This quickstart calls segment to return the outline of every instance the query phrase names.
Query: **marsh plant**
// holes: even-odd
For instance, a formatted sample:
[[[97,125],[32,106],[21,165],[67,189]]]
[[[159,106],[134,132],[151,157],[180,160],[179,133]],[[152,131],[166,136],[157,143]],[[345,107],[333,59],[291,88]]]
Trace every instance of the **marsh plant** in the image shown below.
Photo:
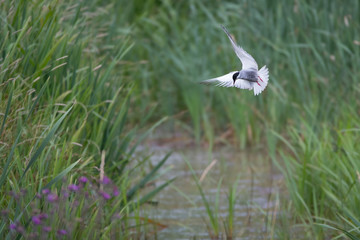
[[[121,233],[121,238],[127,238],[134,229],[127,226],[134,219],[138,220],[137,225],[141,225],[139,220],[140,208],[171,182],[167,181],[155,187],[147,185],[159,175],[159,170],[167,158],[154,165],[149,162],[149,158],[136,158],[135,151],[144,138],[167,117],[143,127],[155,109],[155,105],[148,105],[140,123],[129,123],[130,107],[136,85],[128,80],[132,69],[132,63],[124,63],[123,57],[133,48],[128,32],[129,26],[124,26],[106,40],[99,33],[104,31],[110,33],[113,29],[110,21],[101,22],[108,15],[96,1],[53,1],[49,0],[23,1],[6,0],[0,2],[0,156],[2,160],[0,168],[0,209],[2,213],[2,220],[0,224],[0,239],[20,238],[43,237],[47,234],[54,239],[58,236],[70,236],[82,239],[98,239],[99,235],[109,237]],[[75,179],[79,172],[89,177],[101,163],[101,168],[119,189],[119,197],[111,184],[100,183],[88,177],[88,183],[83,179]],[[142,233],[143,226],[133,231]],[[61,182],[65,178],[71,185]],[[122,226],[112,227],[120,221]],[[108,11],[112,7],[107,5]]]
[[[12,220],[13,213],[11,209],[1,211],[2,218],[10,232],[10,238],[20,235],[27,239],[41,239],[58,238],[74,239],[80,237],[84,239],[99,239],[103,234],[103,230],[110,231],[109,238],[123,238],[125,233],[130,231],[127,227],[125,223],[129,213],[117,186],[105,175],[102,180],[93,179],[82,176],[77,179],[76,183],[71,183],[66,186],[65,182],[59,190],[42,189],[36,196],[30,204],[28,213],[23,216],[27,221]],[[24,189],[19,192],[13,191],[9,193],[15,200],[17,208],[23,209],[27,203],[26,199],[27,191]],[[105,230],[111,225],[116,225],[117,227],[110,230]]]

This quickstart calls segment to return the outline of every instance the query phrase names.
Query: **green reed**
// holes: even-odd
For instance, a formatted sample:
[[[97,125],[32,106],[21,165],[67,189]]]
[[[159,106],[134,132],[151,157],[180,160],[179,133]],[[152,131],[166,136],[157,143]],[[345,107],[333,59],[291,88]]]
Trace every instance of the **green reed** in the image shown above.
[[[151,111],[143,115],[144,122],[140,124],[133,124],[129,127],[128,119],[130,104],[134,90],[134,84],[126,79],[130,78],[131,63],[123,63],[124,56],[130,52],[133,46],[126,27],[118,27],[116,32],[111,35],[105,33],[113,31],[110,20],[103,20],[112,4],[99,6],[95,1],[84,2],[78,1],[64,2],[39,0],[30,2],[26,1],[2,1],[1,5],[0,53],[1,115],[1,155],[4,160],[1,166],[0,176],[1,190],[0,207],[2,211],[2,220],[0,226],[0,235],[9,240],[15,236],[29,238],[38,233],[34,232],[39,221],[34,212],[35,197],[43,191],[52,190],[56,196],[61,196],[63,183],[72,182],[78,185],[77,177],[83,175],[97,179],[94,184],[98,184],[102,177],[109,176],[120,189],[114,196],[113,200],[104,203],[96,197],[108,199],[102,188],[95,188],[98,193],[86,212],[81,205],[76,210],[85,214],[90,210],[94,213],[88,216],[73,215],[72,200],[65,197],[63,209],[75,218],[85,218],[86,224],[95,228],[74,228],[72,233],[62,228],[62,220],[54,220],[50,236],[65,234],[69,237],[93,238],[137,235],[133,232],[132,219],[128,217],[143,204],[147,202],[172,181],[167,181],[154,188],[146,186],[148,182],[154,180],[167,157],[151,168],[144,165],[149,159],[137,159],[135,149],[146,136],[166,118],[161,119],[147,130],[143,130],[145,119],[151,117]],[[41,201],[35,208],[46,212],[52,210]],[[116,213],[119,217],[115,223],[113,217]],[[138,229],[144,230],[144,226]]]

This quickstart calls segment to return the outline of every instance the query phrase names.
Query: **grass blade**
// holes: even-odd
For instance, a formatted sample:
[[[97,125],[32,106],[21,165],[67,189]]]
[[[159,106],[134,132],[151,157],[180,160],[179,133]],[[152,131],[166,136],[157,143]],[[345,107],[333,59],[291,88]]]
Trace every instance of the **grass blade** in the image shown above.
[[[27,116],[25,121],[27,121],[31,115],[35,107],[39,101],[45,90],[48,84],[48,81],[46,81],[44,85],[42,87],[39,93],[31,107],[29,112]]]
[[[8,173],[8,169],[12,158],[14,154],[14,152],[19,141],[21,134],[21,132],[19,132],[17,137],[12,147],[9,155],[3,169],[1,176],[0,182],[0,186],[3,186],[4,182],[7,177]]]
[[[134,206],[140,206],[153,198],[153,197],[167,186],[173,182],[176,178],[174,178],[164,183],[149,193],[147,194],[138,201],[140,202],[134,203]],[[134,210],[134,207],[130,207],[130,212]]]
[[[12,99],[13,93],[13,85],[10,91],[10,94],[8,100],[6,109],[3,120],[0,132],[0,136],[1,136],[4,128],[7,117],[9,112]]]
[[[22,180],[27,172],[30,168],[35,162],[38,157],[42,152],[47,144],[49,143],[51,139],[54,135],[57,130],[64,119],[68,114],[71,110],[72,108],[71,106],[55,124],[43,141],[39,148],[38,148],[34,154],[31,158],[22,175],[20,181]]]
[[[60,180],[65,176],[79,163],[81,159],[78,160],[70,165],[65,169],[61,172],[54,178],[41,189],[50,189],[52,185]]]
[[[128,201],[132,199],[134,195],[137,191],[145,186],[147,182],[148,182],[153,178],[155,174],[160,168],[167,160],[171,154],[172,153],[168,153],[152,170],[152,171],[147,174],[141,181],[141,182],[136,185],[127,192],[127,199]]]

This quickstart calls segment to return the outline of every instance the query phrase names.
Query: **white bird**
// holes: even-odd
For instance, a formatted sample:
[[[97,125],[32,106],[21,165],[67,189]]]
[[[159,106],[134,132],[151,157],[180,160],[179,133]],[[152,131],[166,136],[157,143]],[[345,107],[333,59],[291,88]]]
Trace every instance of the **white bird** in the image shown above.
[[[229,38],[232,45],[237,56],[242,63],[242,70],[238,71],[233,71],[225,75],[215,78],[202,81],[199,83],[214,85],[224,87],[236,87],[241,89],[245,89],[254,90],[254,95],[260,94],[266,87],[268,83],[269,77],[269,73],[268,69],[265,64],[259,71],[258,66],[254,58],[241,47],[236,44],[236,43],[225,27],[221,25],[222,28]]]

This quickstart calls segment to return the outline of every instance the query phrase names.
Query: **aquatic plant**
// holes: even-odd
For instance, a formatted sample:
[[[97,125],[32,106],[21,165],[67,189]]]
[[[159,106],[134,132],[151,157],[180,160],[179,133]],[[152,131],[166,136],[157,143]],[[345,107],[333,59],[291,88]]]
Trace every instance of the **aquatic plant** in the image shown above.
[[[85,176],[81,176],[76,183],[70,184],[66,187],[62,187],[59,191],[52,191],[46,188],[42,190],[30,204],[31,210],[22,218],[29,218],[29,221],[23,223],[18,220],[10,221],[12,215],[10,210],[2,211],[2,220],[6,223],[6,227],[10,229],[10,237],[14,238],[19,234],[26,239],[36,239],[63,238],[67,239],[76,238],[82,238],[97,239],[104,235],[104,228],[113,239],[116,236],[124,238],[124,234],[129,233],[132,227],[125,228],[124,222],[128,221],[130,213],[125,205],[121,203],[124,192],[120,195],[119,189],[106,175],[102,181],[95,179],[89,179]],[[26,191],[23,190],[18,193],[12,192],[9,194],[16,199],[17,208],[23,209],[27,203],[26,198]],[[116,228],[110,226],[117,226]]]
[[[0,155],[2,159],[0,175],[0,208],[3,213],[3,220],[0,224],[0,238],[6,239],[23,234],[30,238],[40,234],[40,226],[52,236],[80,235],[87,239],[121,233],[123,239],[132,233],[124,219],[135,219],[140,217],[140,207],[152,198],[172,181],[166,181],[158,185],[147,186],[148,182],[154,180],[167,158],[152,166],[147,166],[150,159],[137,157],[135,151],[141,142],[155,128],[164,121],[165,117],[145,129],[141,129],[153,111],[144,114],[142,123],[132,124],[128,122],[129,107],[135,84],[127,82],[132,64],[123,64],[123,59],[133,46],[127,31],[117,32],[116,36],[109,36],[108,44],[104,44],[103,36],[99,36],[100,31],[111,32],[111,23],[98,21],[107,15],[96,2],[69,1],[65,2],[41,0],[33,1],[1,1],[0,8],[0,84],[1,88],[0,99]],[[76,178],[83,174],[87,176],[107,175],[110,179],[102,178],[104,185],[116,184],[117,189],[90,189],[89,200],[78,197],[85,195],[84,188],[91,188],[90,178]],[[84,203],[93,205],[85,221],[89,224],[86,231],[69,229],[74,220],[67,217],[82,213]],[[112,218],[116,209],[121,215],[122,228],[112,226]],[[63,222],[56,218],[51,212],[50,206],[58,206],[64,215]],[[118,206],[110,205],[101,212],[99,205],[114,201],[115,194]],[[71,184],[64,187],[62,181],[65,177]],[[102,220],[98,229],[93,225]],[[130,29],[126,26],[117,30]]]

